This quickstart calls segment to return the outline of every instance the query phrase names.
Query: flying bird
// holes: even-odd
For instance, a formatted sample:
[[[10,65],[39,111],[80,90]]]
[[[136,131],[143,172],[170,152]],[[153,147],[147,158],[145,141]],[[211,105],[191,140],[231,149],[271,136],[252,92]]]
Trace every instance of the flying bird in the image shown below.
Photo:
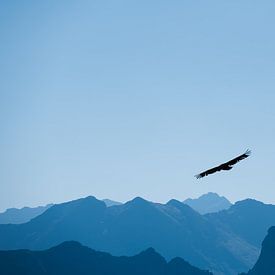
[[[198,179],[199,179],[209,175],[210,174],[216,173],[216,172],[224,170],[231,170],[235,164],[244,159],[250,156],[251,152],[250,150],[247,150],[245,153],[227,162],[213,168],[207,170],[197,175],[194,176]]]

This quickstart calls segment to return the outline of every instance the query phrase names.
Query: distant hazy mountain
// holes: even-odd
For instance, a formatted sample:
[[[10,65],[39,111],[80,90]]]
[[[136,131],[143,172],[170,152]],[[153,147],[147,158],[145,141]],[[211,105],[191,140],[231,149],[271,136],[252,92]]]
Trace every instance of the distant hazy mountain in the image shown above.
[[[269,229],[268,234],[264,240],[262,244],[262,248],[260,256],[258,260],[254,266],[247,274],[248,275],[271,275],[275,274],[275,228],[274,226]],[[243,275],[245,275],[244,272]]]
[[[267,204],[251,199],[247,199],[236,203],[227,210],[222,211],[217,213],[204,215],[206,218],[218,227],[223,228],[227,231],[233,232],[240,237],[259,249],[268,229],[275,224],[275,205]]]
[[[108,207],[116,205],[120,205],[123,203],[115,201],[107,199],[104,199],[102,200],[106,205]]]
[[[186,199],[186,200],[182,202],[188,205],[201,214],[212,213],[227,209],[232,205],[230,201],[224,197],[219,195],[215,193],[209,193],[205,194],[196,199]]]
[[[53,205],[54,204],[47,204],[49,205],[34,207],[35,208],[25,207],[20,209],[14,208],[10,208],[5,211],[6,212],[0,213],[0,224],[8,224],[10,223],[15,224],[19,224],[24,223],[29,221],[33,218],[41,214],[47,210],[47,209]]]
[[[41,215],[24,224],[18,225],[0,225],[0,249],[18,249],[22,248],[37,249],[46,249],[65,241],[76,240],[94,249],[108,252],[114,255],[133,255],[149,247],[153,247],[168,259],[176,257],[182,257],[192,264],[201,268],[220,272],[224,274],[235,274],[239,272],[248,270],[255,262],[258,256],[258,249],[231,231],[216,225],[212,218],[202,216],[187,205],[175,200],[171,200],[166,204],[154,203],[138,198],[121,205],[106,207],[105,203],[93,197],[86,198],[52,206]]]
[[[165,259],[151,248],[135,256],[129,257],[115,257],[103,252],[98,252],[82,245],[78,242],[70,241],[44,251],[17,250],[11,251],[0,251],[0,273],[12,275],[36,275],[40,274],[47,275],[58,275],[62,274],[71,275],[101,275],[105,274],[112,275],[182,275],[210,275],[210,272],[201,270],[192,266],[184,260],[180,258],[176,258],[167,263]]]

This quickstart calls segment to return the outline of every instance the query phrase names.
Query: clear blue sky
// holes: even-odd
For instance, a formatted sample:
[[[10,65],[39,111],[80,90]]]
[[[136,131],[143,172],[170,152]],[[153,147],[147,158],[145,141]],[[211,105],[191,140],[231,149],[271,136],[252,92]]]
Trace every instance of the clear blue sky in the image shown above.
[[[166,201],[172,198],[183,200],[210,191],[224,195],[233,201],[249,197],[275,203],[275,70],[274,1],[230,0],[202,1],[120,1],[57,0],[39,1],[3,0],[0,4],[0,152],[0,210],[10,207],[34,206],[51,202],[59,202],[89,195],[123,201],[139,196],[155,201]],[[193,177],[196,173],[240,154],[249,147],[254,154],[229,172],[220,173],[199,181]]]

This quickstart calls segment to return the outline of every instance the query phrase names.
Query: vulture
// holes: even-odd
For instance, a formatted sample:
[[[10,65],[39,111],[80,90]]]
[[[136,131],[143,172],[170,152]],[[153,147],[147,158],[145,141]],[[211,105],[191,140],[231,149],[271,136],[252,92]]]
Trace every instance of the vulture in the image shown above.
[[[245,153],[231,160],[213,168],[212,168],[200,173],[200,174],[194,176],[198,179],[202,178],[209,175],[210,174],[216,173],[216,172],[224,170],[231,170],[235,164],[244,159],[250,156],[251,152],[250,150],[247,150]]]

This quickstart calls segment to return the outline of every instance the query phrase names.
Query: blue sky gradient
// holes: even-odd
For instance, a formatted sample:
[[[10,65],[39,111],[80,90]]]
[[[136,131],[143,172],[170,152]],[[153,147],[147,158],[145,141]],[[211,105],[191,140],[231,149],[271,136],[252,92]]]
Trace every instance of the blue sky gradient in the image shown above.
[[[166,201],[173,197],[180,200],[211,191],[224,195],[233,201],[249,197],[275,203],[275,176],[273,172],[275,163],[275,70],[274,1],[221,0],[211,1],[67,1],[4,1],[0,2],[0,125],[1,129],[0,144],[1,184],[0,209],[59,202],[89,195],[123,201],[139,196],[155,201]],[[193,175],[242,153],[248,148],[252,149],[253,155],[229,172],[221,173],[197,181]]]

